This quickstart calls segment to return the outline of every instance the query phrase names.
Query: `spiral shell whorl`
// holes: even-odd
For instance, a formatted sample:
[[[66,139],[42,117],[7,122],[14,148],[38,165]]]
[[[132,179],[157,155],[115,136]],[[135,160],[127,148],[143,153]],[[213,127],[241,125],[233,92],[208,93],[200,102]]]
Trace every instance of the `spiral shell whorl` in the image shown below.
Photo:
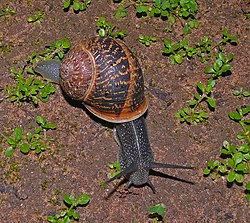
[[[110,38],[94,37],[85,41],[72,50],[62,63],[61,72],[62,83],[60,83],[67,94],[74,99],[82,100],[87,109],[95,115],[104,120],[115,123],[120,123],[133,120],[144,114],[147,109],[147,102],[144,95],[144,85],[142,72],[138,62],[129,49],[122,43]]]
[[[78,45],[78,46],[72,49],[67,55],[63,61],[61,66],[60,79],[61,77],[60,83],[64,91],[69,96],[73,99],[76,100],[83,100],[91,83],[92,75],[94,68],[94,64],[93,60],[89,54],[82,46],[83,45]]]

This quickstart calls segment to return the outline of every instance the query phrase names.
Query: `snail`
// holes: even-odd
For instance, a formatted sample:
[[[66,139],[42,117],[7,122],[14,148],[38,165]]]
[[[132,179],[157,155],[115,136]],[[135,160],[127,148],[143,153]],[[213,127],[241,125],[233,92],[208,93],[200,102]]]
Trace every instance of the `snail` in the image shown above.
[[[147,129],[144,114],[149,106],[144,94],[144,86],[143,75],[137,59],[128,48],[125,44],[110,37],[93,37],[86,40],[70,50],[61,62],[53,61],[45,61],[39,62],[35,70],[44,77],[60,84],[64,92],[71,98],[82,102],[89,111],[98,117],[115,125],[114,132],[119,145],[120,145],[119,160],[122,172],[105,182],[108,183],[124,175],[129,181],[127,188],[131,185],[138,186],[148,184],[155,193],[155,189],[149,178],[149,170],[156,168],[170,168],[193,169],[193,167],[159,163],[155,162],[148,138]]]

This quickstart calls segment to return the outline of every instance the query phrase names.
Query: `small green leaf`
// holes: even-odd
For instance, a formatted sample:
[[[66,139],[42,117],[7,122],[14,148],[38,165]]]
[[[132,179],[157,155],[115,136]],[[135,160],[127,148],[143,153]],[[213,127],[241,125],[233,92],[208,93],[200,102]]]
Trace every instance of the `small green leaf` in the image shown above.
[[[216,73],[214,69],[212,67],[208,67],[204,69],[204,73],[208,74],[212,74]]]
[[[239,153],[235,153],[232,158],[233,158],[235,165],[235,166],[240,163],[241,163],[242,159],[243,161],[243,157],[242,153],[238,152]]]
[[[211,106],[213,108],[214,108],[216,107],[216,103],[213,98],[209,97],[208,96],[207,101],[210,107]]]
[[[203,93],[204,93],[205,88],[203,84],[199,82],[197,84],[198,89]]]
[[[15,139],[13,137],[9,137],[8,136],[7,141],[10,145],[15,145],[16,143]]]
[[[161,204],[158,204],[153,206],[149,208],[149,212],[152,213],[156,213],[163,218],[164,218],[164,212],[165,206],[162,202]]]
[[[81,205],[85,205],[89,202],[90,198],[90,196],[86,194],[83,194],[79,196],[77,203]]]
[[[64,194],[63,199],[67,204],[73,204],[75,202],[75,198],[74,195],[69,195],[71,196],[65,195]]]
[[[181,55],[177,54],[173,56],[175,57],[174,58],[177,63],[180,64],[183,62],[183,59]]]
[[[211,170],[207,168],[203,170],[203,174],[205,175],[209,175],[211,171]]]
[[[244,181],[244,176],[241,174],[235,173],[235,180],[239,183],[243,183]]]
[[[7,148],[4,155],[6,156],[4,157],[11,157],[12,156],[14,152],[14,148],[12,147],[8,147],[10,148]]]
[[[231,119],[237,121],[239,121],[243,118],[242,115],[241,115],[237,112],[229,112],[228,114]]]
[[[29,144],[25,143],[20,146],[20,151],[25,154],[29,153],[30,149],[30,148]]]
[[[22,139],[22,135],[23,133],[22,128],[18,127],[13,131],[15,132],[13,132],[16,137],[16,141],[20,141]]]
[[[221,69],[222,72],[224,73],[230,70],[231,69],[231,65],[229,64],[224,64]]]
[[[246,185],[246,189],[250,191],[250,180]]]
[[[227,177],[228,182],[233,182],[235,179],[235,172],[234,171],[230,171]]]
[[[66,1],[66,3],[65,1],[63,5],[64,9],[68,9],[70,5],[71,2],[70,1]]]

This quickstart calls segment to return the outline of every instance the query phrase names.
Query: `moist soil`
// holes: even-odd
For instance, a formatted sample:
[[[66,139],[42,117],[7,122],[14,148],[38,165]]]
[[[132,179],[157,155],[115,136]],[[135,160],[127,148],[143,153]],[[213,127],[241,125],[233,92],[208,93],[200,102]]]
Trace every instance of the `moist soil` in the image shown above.
[[[202,70],[213,63],[205,65],[196,59],[186,60],[180,65],[171,65],[168,57],[162,55],[163,40],[170,37],[174,42],[183,39],[180,24],[172,25],[173,33],[166,33],[163,28],[172,27],[169,23],[158,18],[137,18],[134,9],[130,6],[126,18],[116,21],[113,16],[118,6],[111,1],[93,0],[87,11],[75,13],[71,9],[67,12],[63,11],[63,4],[61,0],[47,1],[17,0],[15,1],[1,1],[0,7],[16,10],[17,14],[0,17],[1,26],[0,33],[0,87],[4,87],[17,84],[8,70],[12,67],[22,67],[32,52],[44,50],[45,44],[68,36],[73,46],[87,37],[97,35],[96,22],[99,16],[104,16],[118,28],[126,30],[125,44],[132,50],[139,60],[144,76],[146,87],[151,85],[162,93],[171,93],[172,103],[146,90],[146,95],[149,101],[149,108],[146,116],[150,141],[156,162],[195,166],[196,170],[163,170],[165,177],[149,176],[157,191],[154,195],[149,186],[132,187],[125,191],[126,183],[122,184],[112,193],[115,184],[111,183],[106,188],[99,185],[108,178],[107,174],[110,170],[107,164],[116,161],[119,149],[113,137],[112,128],[89,114],[84,107],[65,98],[60,87],[56,85],[56,93],[52,95],[47,103],[39,103],[38,108],[29,102],[23,102],[20,106],[5,99],[0,104],[0,144],[1,148],[0,183],[0,219],[1,223],[47,222],[47,216],[57,214],[64,204],[62,198],[64,194],[73,194],[77,196],[85,192],[91,196],[89,204],[84,207],[78,207],[79,222],[154,222],[148,216],[148,207],[160,203],[165,204],[165,219],[170,222],[250,222],[249,204],[245,200],[244,188],[236,185],[228,186],[225,177],[212,181],[210,177],[203,177],[203,170],[207,165],[207,161],[218,159],[223,141],[226,140],[237,145],[241,143],[236,138],[237,133],[241,130],[239,125],[228,118],[228,112],[233,111],[240,106],[249,104],[249,98],[238,98],[232,95],[233,90],[242,88],[249,91],[249,23],[244,12],[249,12],[249,1],[200,0],[197,17],[201,26],[186,37],[192,42],[199,41],[206,35],[214,41],[220,40],[222,30],[226,28],[239,39],[236,46],[228,44],[223,48],[226,54],[233,53],[232,74],[218,80],[213,94],[217,104],[215,111],[210,111],[208,121],[197,126],[182,124],[175,117],[175,113],[185,106],[195,92],[196,83],[200,81],[204,83],[209,78]],[[30,131],[36,127],[35,118],[39,115],[46,117],[48,123],[55,123],[58,129],[47,131],[47,137],[55,139],[50,143],[50,148],[38,155],[31,152],[26,156],[17,149],[11,158],[4,158],[4,152],[8,146],[7,138],[17,126],[21,126],[25,132]],[[157,41],[147,48],[138,41],[139,34],[157,36]],[[40,10],[45,11],[45,17],[41,22],[29,23],[25,20]],[[193,183],[178,182],[173,176]],[[4,97],[5,89],[0,94]]]

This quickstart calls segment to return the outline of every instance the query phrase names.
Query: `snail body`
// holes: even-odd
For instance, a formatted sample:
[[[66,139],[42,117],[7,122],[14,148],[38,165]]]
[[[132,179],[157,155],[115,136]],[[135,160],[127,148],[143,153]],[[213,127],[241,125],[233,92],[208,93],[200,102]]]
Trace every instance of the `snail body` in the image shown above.
[[[192,169],[192,167],[158,163],[154,162],[153,154],[150,145],[147,132],[147,128],[143,114],[147,111],[148,103],[144,95],[144,84],[142,72],[138,62],[129,49],[122,43],[112,38],[94,37],[81,43],[69,51],[62,62],[53,61],[43,61],[38,64],[35,71],[39,73],[44,77],[54,82],[59,83],[64,92],[71,98],[82,102],[89,111],[98,117],[102,119],[115,124],[115,137],[120,145],[119,160],[121,168],[121,172],[106,182],[107,183],[124,175],[129,181],[127,188],[132,184],[138,186],[148,184],[155,193],[154,187],[149,179],[149,171],[154,168],[171,168]]]
[[[135,120],[126,123],[120,124],[116,124],[115,129],[115,137],[120,147],[119,156],[119,161],[121,169],[121,172],[109,180],[108,179],[107,183],[112,181],[124,175],[128,180],[127,189],[132,185],[139,186],[147,184],[151,187],[152,191],[155,193],[156,191],[153,185],[149,179],[149,171],[154,168],[168,168],[189,169],[193,169],[193,167],[185,166],[181,166],[169,164],[161,163],[154,162],[154,158],[153,153],[151,149],[148,136],[146,122],[144,116],[142,116]]]

